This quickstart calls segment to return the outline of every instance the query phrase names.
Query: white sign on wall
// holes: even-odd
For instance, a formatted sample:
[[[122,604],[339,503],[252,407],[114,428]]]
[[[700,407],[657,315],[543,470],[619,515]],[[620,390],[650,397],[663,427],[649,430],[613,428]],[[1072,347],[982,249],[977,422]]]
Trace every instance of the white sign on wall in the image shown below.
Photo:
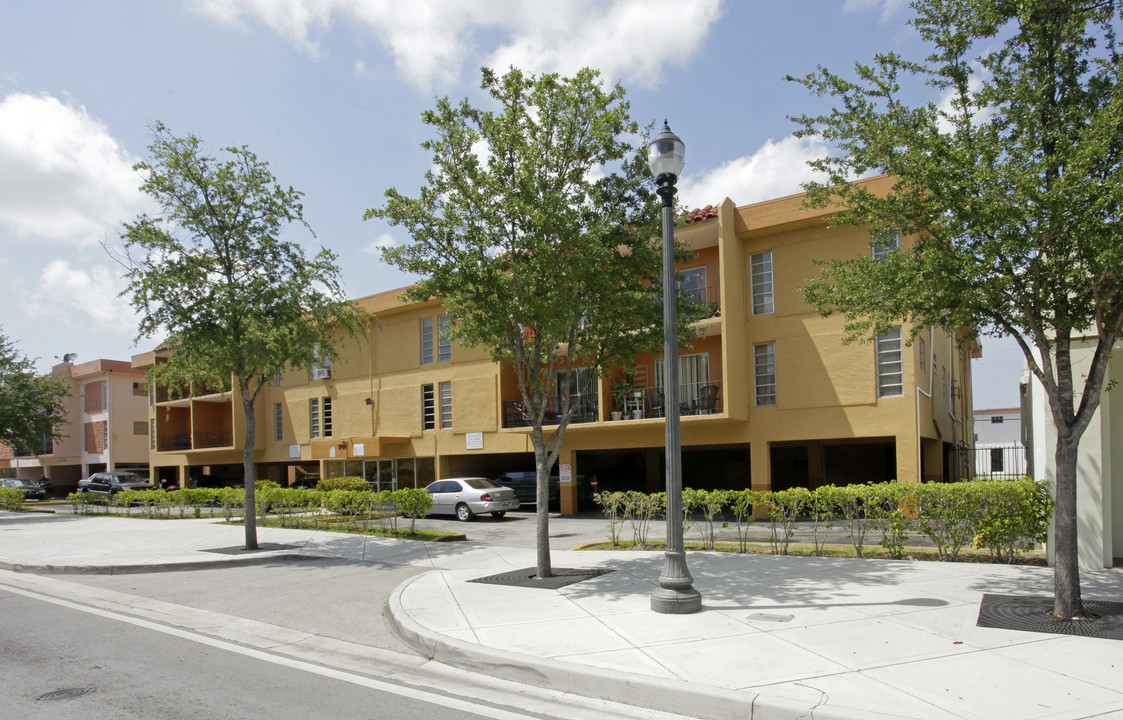
[[[352,456],[365,456],[365,443],[352,443]]]
[[[559,465],[560,481],[563,484],[570,484],[573,482],[572,471],[572,465],[563,463]]]
[[[466,433],[466,450],[482,450],[484,446],[483,443],[483,433],[481,432]]]
[[[300,450],[300,444],[291,444],[289,447],[289,458],[300,458],[301,455]]]

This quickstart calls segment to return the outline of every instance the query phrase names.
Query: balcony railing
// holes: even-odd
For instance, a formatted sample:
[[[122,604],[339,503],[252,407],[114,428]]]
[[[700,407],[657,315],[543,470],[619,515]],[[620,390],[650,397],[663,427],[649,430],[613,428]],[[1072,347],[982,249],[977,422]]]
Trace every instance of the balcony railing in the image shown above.
[[[195,442],[194,446],[196,449],[220,447],[228,447],[232,446],[232,429],[228,428],[219,428],[215,429],[201,430],[195,432],[194,437]]]
[[[157,451],[178,451],[191,449],[191,438],[189,433],[162,433],[157,436]]]
[[[721,381],[709,381],[679,384],[679,403],[681,416],[702,415],[721,413],[723,406],[722,402]],[[623,401],[614,405],[612,418],[616,419],[615,412],[620,412],[620,420],[656,418],[665,416],[665,396],[662,385],[654,387],[638,388],[632,391]]]
[[[721,380],[679,384],[680,416],[717,414],[723,411]],[[620,421],[641,419],[660,418],[665,416],[665,397],[662,386],[634,389],[622,403],[613,406],[612,419],[618,411]],[[531,418],[521,401],[504,401],[503,406],[503,428],[530,427]],[[570,419],[571,424],[594,422],[598,420],[598,403],[594,393],[578,396],[576,408]],[[552,398],[548,405],[543,425],[557,425],[557,398]]]
[[[700,314],[702,319],[714,318],[721,316],[720,307],[720,286],[715,284],[707,286],[703,288],[684,288],[686,294],[696,303],[703,305]]]
[[[584,393],[573,398],[574,408],[569,420],[570,424],[594,422],[598,420],[598,399],[596,393]],[[503,427],[531,427],[531,417],[521,401],[503,401]],[[548,402],[543,423],[547,425],[556,425],[558,421],[559,409],[562,403],[556,398],[550,398]]]

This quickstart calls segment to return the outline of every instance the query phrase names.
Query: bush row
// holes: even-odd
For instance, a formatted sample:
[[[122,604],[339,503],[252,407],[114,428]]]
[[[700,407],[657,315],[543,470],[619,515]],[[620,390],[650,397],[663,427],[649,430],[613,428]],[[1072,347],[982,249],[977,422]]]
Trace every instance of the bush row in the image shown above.
[[[276,514],[284,527],[287,516],[295,514],[307,514],[328,521],[327,515],[341,516],[357,523],[359,519],[377,519],[382,526],[396,531],[398,516],[411,518],[410,533],[414,530],[413,521],[426,515],[432,504],[431,495],[424,489],[405,488],[394,491],[372,492],[365,483],[366,490],[282,488],[268,480],[255,484],[255,504],[258,516],[263,519],[270,513]],[[68,497],[76,513],[95,514],[129,514],[132,507],[141,507],[149,517],[186,517],[189,510],[194,517],[202,517],[203,508],[220,509],[227,521],[240,514],[246,500],[244,488],[223,488],[192,488],[168,491],[160,489],[124,491],[109,497],[87,492],[71,493]]]
[[[0,508],[11,511],[19,511],[23,510],[23,505],[26,500],[26,495],[23,491],[16,488],[0,487]]]
[[[880,536],[880,544],[893,557],[902,558],[906,542],[913,536],[927,537],[936,548],[938,559],[954,561],[965,546],[987,549],[996,562],[1012,562],[1017,551],[1031,549],[1045,540],[1053,506],[1047,487],[1028,478],[1016,480],[921,484],[886,483],[787,489],[774,491],[683,490],[684,526],[698,531],[704,547],[714,549],[716,525],[724,511],[732,514],[742,553],[747,549],[750,524],[759,516],[767,518],[771,531],[769,538],[773,554],[787,554],[798,519],[810,520],[815,554],[822,555],[828,533],[837,528],[845,530],[857,556],[861,557],[870,531]],[[625,524],[631,528],[633,545],[646,548],[651,521],[665,514],[665,493],[628,492],[600,493],[596,498],[609,520],[611,543],[618,546]]]

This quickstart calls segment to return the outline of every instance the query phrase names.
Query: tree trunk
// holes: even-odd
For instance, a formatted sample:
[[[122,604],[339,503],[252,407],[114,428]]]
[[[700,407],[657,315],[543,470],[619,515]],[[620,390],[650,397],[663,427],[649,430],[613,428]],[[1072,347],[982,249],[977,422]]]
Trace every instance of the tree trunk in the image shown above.
[[[1078,558],[1077,490],[1077,443],[1058,436],[1055,457],[1056,472],[1055,485],[1054,536],[1054,615],[1060,619],[1083,619],[1085,615],[1081,597]],[[1059,435],[1064,429],[1058,428]]]
[[[549,541],[549,490],[551,465],[548,461],[548,456],[541,438],[541,431],[537,430],[535,439],[536,487],[536,578],[553,578]]]
[[[256,520],[255,482],[256,478],[254,460],[255,428],[254,400],[249,394],[248,382],[240,381],[240,385],[245,423],[245,433],[243,453],[243,464],[245,484],[244,517],[245,539],[245,550],[258,550]]]

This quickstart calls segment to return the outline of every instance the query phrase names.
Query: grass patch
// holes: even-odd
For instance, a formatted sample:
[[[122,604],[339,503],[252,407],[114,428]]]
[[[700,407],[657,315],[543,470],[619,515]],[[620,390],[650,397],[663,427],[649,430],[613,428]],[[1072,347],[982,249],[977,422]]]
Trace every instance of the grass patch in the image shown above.
[[[622,541],[615,546],[610,542],[586,544],[574,549],[585,551],[632,550],[661,551],[666,549],[665,544],[648,542],[646,546],[640,547],[629,541]],[[906,547],[901,559],[912,561],[939,561],[936,549],[928,547]],[[988,551],[965,548],[959,552],[957,562],[993,564],[995,560]],[[1040,551],[1017,552],[1012,565],[1046,566],[1045,553]],[[857,558],[852,545],[825,545],[820,556],[835,558]],[[894,559],[889,552],[880,546],[864,546],[862,559]],[[815,557],[813,544],[793,544],[788,549],[788,556]],[[746,544],[745,554],[774,554],[769,543],[750,542]],[[716,542],[713,552],[741,554],[740,542]],[[690,551],[708,551],[702,543],[686,541],[683,546]]]

